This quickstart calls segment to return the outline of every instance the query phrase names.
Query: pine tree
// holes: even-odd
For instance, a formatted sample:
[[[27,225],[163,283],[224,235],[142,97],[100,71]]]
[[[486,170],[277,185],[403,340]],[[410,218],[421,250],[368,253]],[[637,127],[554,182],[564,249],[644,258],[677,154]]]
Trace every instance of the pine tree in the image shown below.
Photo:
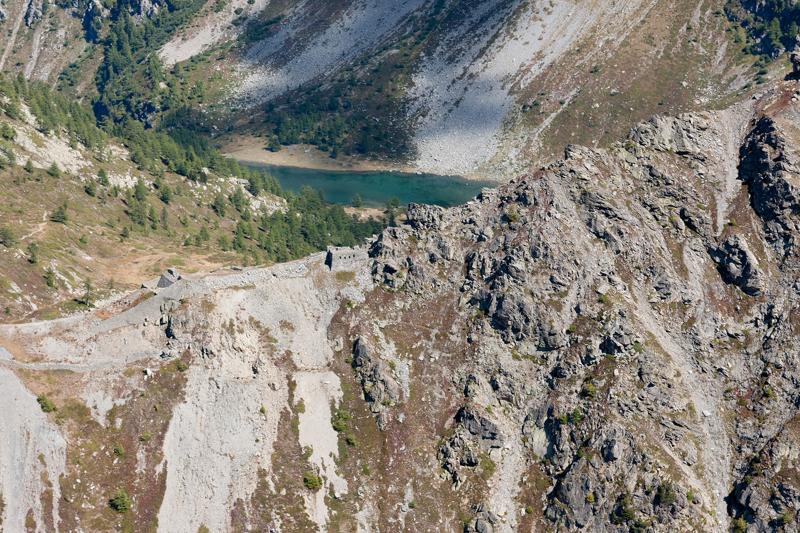
[[[133,194],[135,199],[139,202],[143,202],[147,199],[148,190],[147,186],[141,178],[139,178],[136,183],[134,187],[134,192]]]
[[[104,168],[101,168],[98,173],[98,181],[101,185],[106,186],[110,184],[107,172]]]
[[[61,171],[57,164],[54,162],[48,167],[47,171],[48,175],[54,178],[60,177],[61,173]]]
[[[160,222],[162,229],[167,230],[169,226],[169,222],[168,213],[166,206],[162,206],[162,208],[160,218]]]
[[[39,245],[34,242],[30,242],[27,248],[28,258],[28,262],[31,264],[37,264],[39,260],[38,251],[39,253]]]
[[[65,203],[60,206],[51,214],[50,219],[53,222],[64,224],[66,224],[68,220],[67,208],[67,204]]]
[[[169,204],[172,198],[172,192],[171,188],[167,185],[161,185],[160,190],[159,197],[162,202],[166,204]]]
[[[217,215],[221,218],[225,217],[226,207],[226,202],[224,196],[219,192],[215,197],[211,205],[212,208]]]
[[[7,248],[11,248],[12,246],[16,245],[17,241],[15,236],[12,230],[7,226],[0,226],[0,243]]]
[[[44,277],[46,284],[49,288],[57,288],[57,279],[55,273],[49,266],[45,271]]]

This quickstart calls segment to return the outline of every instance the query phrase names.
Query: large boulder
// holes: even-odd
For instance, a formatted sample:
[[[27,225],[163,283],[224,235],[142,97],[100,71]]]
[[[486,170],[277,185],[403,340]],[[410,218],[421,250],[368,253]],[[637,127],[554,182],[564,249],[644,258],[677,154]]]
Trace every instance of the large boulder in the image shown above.
[[[738,235],[732,235],[713,251],[712,256],[717,264],[720,273],[724,281],[736,285],[745,293],[752,296],[761,295],[766,284],[765,276],[759,267],[758,261],[747,245],[746,241]]]

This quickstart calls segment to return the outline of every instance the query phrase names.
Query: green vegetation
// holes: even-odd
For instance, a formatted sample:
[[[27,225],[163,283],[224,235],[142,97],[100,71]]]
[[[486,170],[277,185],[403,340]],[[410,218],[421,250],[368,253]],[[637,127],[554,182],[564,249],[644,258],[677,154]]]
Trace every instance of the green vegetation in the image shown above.
[[[339,433],[347,431],[349,427],[349,422],[352,417],[348,411],[341,409],[336,409],[332,416],[331,423],[334,430]]]
[[[37,264],[39,260],[38,257],[39,249],[39,245],[34,242],[30,242],[27,248],[28,258],[28,262],[31,264]]]
[[[118,513],[123,514],[129,511],[132,506],[132,500],[124,489],[118,489],[114,495],[109,500],[108,504],[111,509]]]
[[[12,230],[7,226],[0,226],[0,245],[1,245],[7,248],[11,248],[17,244],[17,240]]]
[[[56,208],[50,216],[50,220],[57,223],[66,224],[68,220],[67,208],[67,204],[65,203]]]
[[[569,422],[575,425],[579,424],[582,420],[583,420],[584,416],[577,406],[570,414],[569,417]]]
[[[37,398],[37,401],[42,411],[46,413],[50,413],[56,411],[57,409],[54,403],[44,394],[40,394]]]
[[[581,392],[581,396],[588,399],[591,399],[595,398],[597,391],[596,386],[590,382],[586,382],[583,386]]]
[[[0,75],[0,92],[8,97],[0,108],[9,118],[20,119],[22,102],[30,106],[42,130],[57,131],[96,150],[98,160],[104,157],[101,150],[110,139],[116,137],[128,148],[133,162],[154,178],[151,184],[138,180],[133,189],[122,192],[110,183],[108,172],[100,167],[96,180],[90,179],[81,186],[85,194],[99,203],[122,202],[129,223],[116,220],[105,221],[124,241],[141,233],[159,232],[168,236],[177,236],[172,225],[176,218],[184,229],[191,223],[184,215],[176,217],[168,207],[177,201],[196,213],[186,202],[190,197],[176,177],[201,182],[232,176],[246,180],[246,190],[255,196],[270,195],[285,199],[286,209],[260,214],[253,212],[248,195],[239,187],[217,194],[209,204],[219,221],[209,221],[190,235],[184,230],[180,241],[186,246],[207,246],[214,241],[222,252],[237,252],[250,263],[277,262],[295,259],[323,249],[328,245],[353,246],[382,229],[384,221],[366,220],[347,214],[341,206],[328,205],[319,193],[307,187],[297,194],[284,192],[275,180],[264,171],[246,168],[220,154],[195,132],[177,127],[147,128],[139,121],[125,119],[120,122],[102,119],[103,129],[96,126],[90,112],[76,103],[72,103],[42,84],[18,78],[10,79]],[[50,221],[62,224],[70,223],[73,209],[64,203],[51,212]],[[54,164],[45,171],[52,178],[60,180],[64,171]],[[25,168],[31,179],[41,181],[41,175],[28,160]],[[6,232],[2,237],[3,246],[11,242]],[[211,229],[217,233],[212,241]],[[29,255],[38,261],[38,254]]]
[[[48,267],[45,271],[43,276],[47,287],[53,289],[57,287],[57,280],[55,272],[52,268]]]
[[[306,471],[303,475],[303,483],[306,488],[310,490],[315,491],[319,490],[322,486],[322,478],[312,471]]]
[[[115,444],[112,449],[112,451],[115,456],[120,458],[124,456],[125,452],[124,453],[124,449],[121,444]]]
[[[37,122],[37,129],[44,134],[55,131],[64,131],[71,141],[79,141],[90,149],[100,147],[106,142],[106,134],[96,126],[95,118],[92,113],[77,101],[53,91],[46,84],[28,82],[20,75],[13,78],[7,75],[0,75],[0,91],[7,99],[0,104],[0,110],[12,119],[22,119],[21,104],[26,103]],[[26,170],[32,171],[32,166],[26,163]]]
[[[672,483],[668,482],[663,482],[657,487],[656,497],[656,501],[657,505],[662,505],[667,506],[671,505],[675,502],[677,497],[674,489]]]
[[[792,0],[765,0],[757,2],[746,0],[727,0],[725,7],[725,11],[729,19],[743,28],[747,34],[748,40],[743,49],[749,53],[767,58],[775,58],[783,51],[793,49],[796,36],[800,33],[800,4]]]
[[[612,524],[620,524],[625,522],[629,522],[635,519],[635,511],[631,503],[631,498],[629,494],[624,494],[618,501],[614,511],[611,517]]]
[[[148,122],[155,113],[178,108],[187,102],[172,90],[161,93],[160,84],[169,80],[163,70],[157,55],[152,52],[165,43],[176,29],[188,21],[204,4],[204,0],[175,0],[168,3],[152,17],[142,17],[138,20],[132,15],[139,11],[138,4],[133,0],[118,0],[110,6],[109,16],[105,18],[108,28],[105,38],[99,39],[104,23],[99,10],[93,10],[97,15],[87,26],[87,39],[101,42],[103,49],[103,59],[95,77],[98,96],[94,103],[95,115],[100,122],[109,121],[119,124],[130,124],[130,117],[137,117]]]
[[[731,531],[734,533],[745,533],[747,530],[747,522],[741,517],[734,519],[731,523]]]

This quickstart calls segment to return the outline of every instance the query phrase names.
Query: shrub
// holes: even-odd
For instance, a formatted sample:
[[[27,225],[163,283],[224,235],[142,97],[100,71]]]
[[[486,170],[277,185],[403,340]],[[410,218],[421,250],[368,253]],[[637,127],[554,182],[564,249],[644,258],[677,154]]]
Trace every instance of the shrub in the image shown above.
[[[670,482],[662,482],[658,487],[656,495],[656,501],[657,505],[666,505],[664,506],[672,505],[676,500],[676,495],[673,487]]]
[[[740,517],[733,520],[731,524],[731,531],[734,533],[746,533],[747,529],[747,522],[742,518]]]
[[[0,137],[6,140],[11,140],[15,139],[16,135],[16,131],[9,124],[3,123],[0,127]]]
[[[113,510],[118,513],[124,513],[128,512],[131,508],[132,502],[129,496],[126,491],[122,489],[118,489],[114,495],[109,501],[109,507]]]
[[[50,220],[53,222],[64,224],[68,221],[67,208],[67,204],[65,203],[58,207],[54,211],[51,215]]]
[[[119,444],[115,444],[112,449],[113,454],[117,457],[121,457],[120,458],[124,456],[124,448]]]
[[[54,270],[51,268],[47,268],[43,276],[45,280],[46,284],[49,288],[56,288],[57,282],[56,276]]]
[[[570,423],[574,424],[578,424],[582,421],[584,417],[583,415],[578,408],[575,408],[569,416],[569,419]]]
[[[584,385],[581,391],[581,396],[588,399],[592,399],[595,398],[597,391],[596,387],[592,382],[588,382],[584,384]]]
[[[635,517],[635,511],[631,505],[630,494],[624,494],[618,501],[611,518],[612,523],[619,524],[632,521]]]
[[[7,226],[0,226],[0,243],[7,248],[14,246],[18,242],[12,230]]]
[[[48,167],[47,172],[47,174],[55,178],[60,177],[61,173],[61,171],[57,164],[54,162]]]
[[[37,397],[37,401],[40,407],[43,412],[48,413],[56,411],[57,409],[53,402],[46,396],[46,395],[42,394]]]
[[[306,488],[310,490],[315,491],[319,490],[322,486],[322,478],[312,471],[306,471],[303,475],[303,483]]]
[[[337,409],[334,413],[331,419],[331,423],[334,430],[339,433],[344,432],[348,429],[350,421],[352,417],[348,411],[341,409]]]

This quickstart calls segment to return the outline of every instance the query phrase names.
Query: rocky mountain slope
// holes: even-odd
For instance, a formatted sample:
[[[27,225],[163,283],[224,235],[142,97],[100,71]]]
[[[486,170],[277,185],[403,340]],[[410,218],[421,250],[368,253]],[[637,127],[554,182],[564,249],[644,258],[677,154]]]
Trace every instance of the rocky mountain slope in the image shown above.
[[[229,140],[248,133],[259,146],[310,143],[332,154],[347,153],[430,172],[507,179],[522,172],[532,161],[551,161],[568,141],[602,147],[623,135],[630,126],[656,113],[671,114],[723,105],[757,77],[752,58],[742,54],[743,42],[722,9],[733,2],[669,0],[636,1],[440,0],[374,1],[195,0],[44,3],[34,0],[8,0],[3,3],[0,68],[51,83],[95,105],[100,119],[125,113],[151,126],[188,105],[193,110],[192,124],[204,134]]]
[[[527,174],[456,209],[410,206],[405,225],[387,229],[365,249],[313,255],[295,263],[185,278],[166,288],[140,289],[86,312],[54,321],[0,326],[0,375],[7,391],[0,412],[7,437],[0,441],[0,488],[3,528],[10,531],[353,531],[797,531],[800,491],[798,400],[798,188],[800,184],[800,84],[788,80],[721,111],[654,117],[607,150],[569,145],[562,160]]]

